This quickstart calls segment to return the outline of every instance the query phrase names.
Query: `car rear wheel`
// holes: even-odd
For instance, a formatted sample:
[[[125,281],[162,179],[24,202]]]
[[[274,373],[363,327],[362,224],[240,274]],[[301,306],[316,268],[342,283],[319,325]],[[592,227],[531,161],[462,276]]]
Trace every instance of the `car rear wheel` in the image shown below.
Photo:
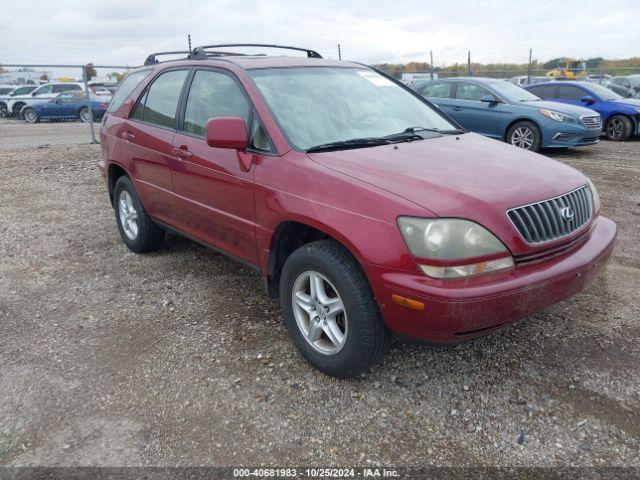
[[[542,137],[539,128],[534,123],[527,121],[521,121],[512,125],[507,134],[507,142],[517,147],[536,152],[540,150],[542,141]]]
[[[9,116],[9,114],[7,106],[5,103],[0,103],[0,118],[5,118]]]
[[[27,123],[37,123],[39,120],[39,116],[35,109],[31,108],[27,108],[22,111],[22,115],[24,119]]]
[[[624,141],[628,139],[632,131],[632,122],[626,116],[620,115],[615,115],[610,118],[607,121],[605,130],[606,138],[613,141]]]
[[[87,123],[91,121],[92,119],[88,108],[86,107],[82,107],[79,111],[79,117],[82,122]]]
[[[19,102],[15,104],[14,104],[12,108],[12,112],[15,117],[19,117],[22,109],[25,105],[25,103]]]
[[[114,206],[117,225],[124,242],[129,249],[137,253],[144,253],[158,249],[162,244],[164,237],[164,231],[156,225],[146,212],[134,187],[129,177],[123,176],[117,180],[114,189]]]
[[[340,245],[328,239],[304,245],[290,255],[283,268],[280,285],[280,298],[285,325],[290,336],[304,358],[315,367],[329,375],[342,378],[351,377],[366,371],[380,359],[387,346],[389,334],[383,321],[369,284],[360,267],[350,254]]]

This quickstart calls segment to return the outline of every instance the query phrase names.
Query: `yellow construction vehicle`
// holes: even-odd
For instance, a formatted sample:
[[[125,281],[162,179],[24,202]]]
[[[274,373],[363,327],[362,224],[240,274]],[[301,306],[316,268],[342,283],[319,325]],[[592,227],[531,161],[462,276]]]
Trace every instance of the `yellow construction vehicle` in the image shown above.
[[[546,77],[567,79],[568,80],[584,78],[588,76],[588,73],[586,67],[586,62],[583,60],[566,59],[562,61],[559,61],[558,68],[550,71],[546,73]]]

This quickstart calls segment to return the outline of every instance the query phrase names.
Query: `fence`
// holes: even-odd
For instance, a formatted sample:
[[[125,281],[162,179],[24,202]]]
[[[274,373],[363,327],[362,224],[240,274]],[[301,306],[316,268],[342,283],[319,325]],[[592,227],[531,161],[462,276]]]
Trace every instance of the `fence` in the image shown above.
[[[83,65],[62,65],[50,64],[44,65],[2,64],[0,71],[0,149],[31,148],[53,145],[97,143],[98,139],[98,124],[105,112],[115,86],[131,67],[123,66],[96,65],[89,68]],[[438,70],[434,71],[440,78],[469,75],[505,79],[519,76],[533,79],[544,77],[546,70],[524,68],[507,70],[470,69],[468,65],[461,65],[459,69]],[[601,77],[592,79],[620,93],[615,85],[609,85],[611,78],[606,76],[623,76],[640,73],[640,68],[611,68],[589,72],[594,76]],[[527,83],[524,78],[521,84]]]
[[[98,143],[98,124],[105,112],[114,90],[120,80],[130,68],[126,66],[60,65],[53,64],[41,65],[3,64],[0,73],[0,149],[25,148],[35,148],[44,146],[85,143]]]

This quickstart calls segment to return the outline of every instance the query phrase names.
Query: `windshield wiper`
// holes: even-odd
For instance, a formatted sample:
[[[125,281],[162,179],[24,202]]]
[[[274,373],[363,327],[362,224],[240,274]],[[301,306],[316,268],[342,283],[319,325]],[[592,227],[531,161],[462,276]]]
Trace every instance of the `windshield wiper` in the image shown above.
[[[321,144],[311,147],[306,150],[306,153],[345,149],[363,148],[366,147],[383,145],[393,143],[391,140],[383,137],[371,137],[369,138],[358,138]]]
[[[416,133],[421,131],[425,131],[437,133],[442,134],[456,134],[465,133],[465,131],[460,129],[442,130],[437,128],[417,127],[409,127],[402,132],[405,133]]]

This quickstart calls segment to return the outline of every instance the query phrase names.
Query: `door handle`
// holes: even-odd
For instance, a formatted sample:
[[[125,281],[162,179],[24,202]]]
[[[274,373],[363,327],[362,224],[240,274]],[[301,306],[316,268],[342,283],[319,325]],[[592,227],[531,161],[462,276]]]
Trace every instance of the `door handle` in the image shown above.
[[[133,133],[126,131],[122,133],[122,138],[131,141],[135,139],[135,135]]]
[[[454,106],[453,105],[452,110],[457,111],[463,110],[463,107],[458,106]]]
[[[175,148],[175,146],[172,150],[173,154],[179,157],[184,158],[189,158],[193,155],[192,154],[188,149],[186,146],[182,146],[179,148]]]

